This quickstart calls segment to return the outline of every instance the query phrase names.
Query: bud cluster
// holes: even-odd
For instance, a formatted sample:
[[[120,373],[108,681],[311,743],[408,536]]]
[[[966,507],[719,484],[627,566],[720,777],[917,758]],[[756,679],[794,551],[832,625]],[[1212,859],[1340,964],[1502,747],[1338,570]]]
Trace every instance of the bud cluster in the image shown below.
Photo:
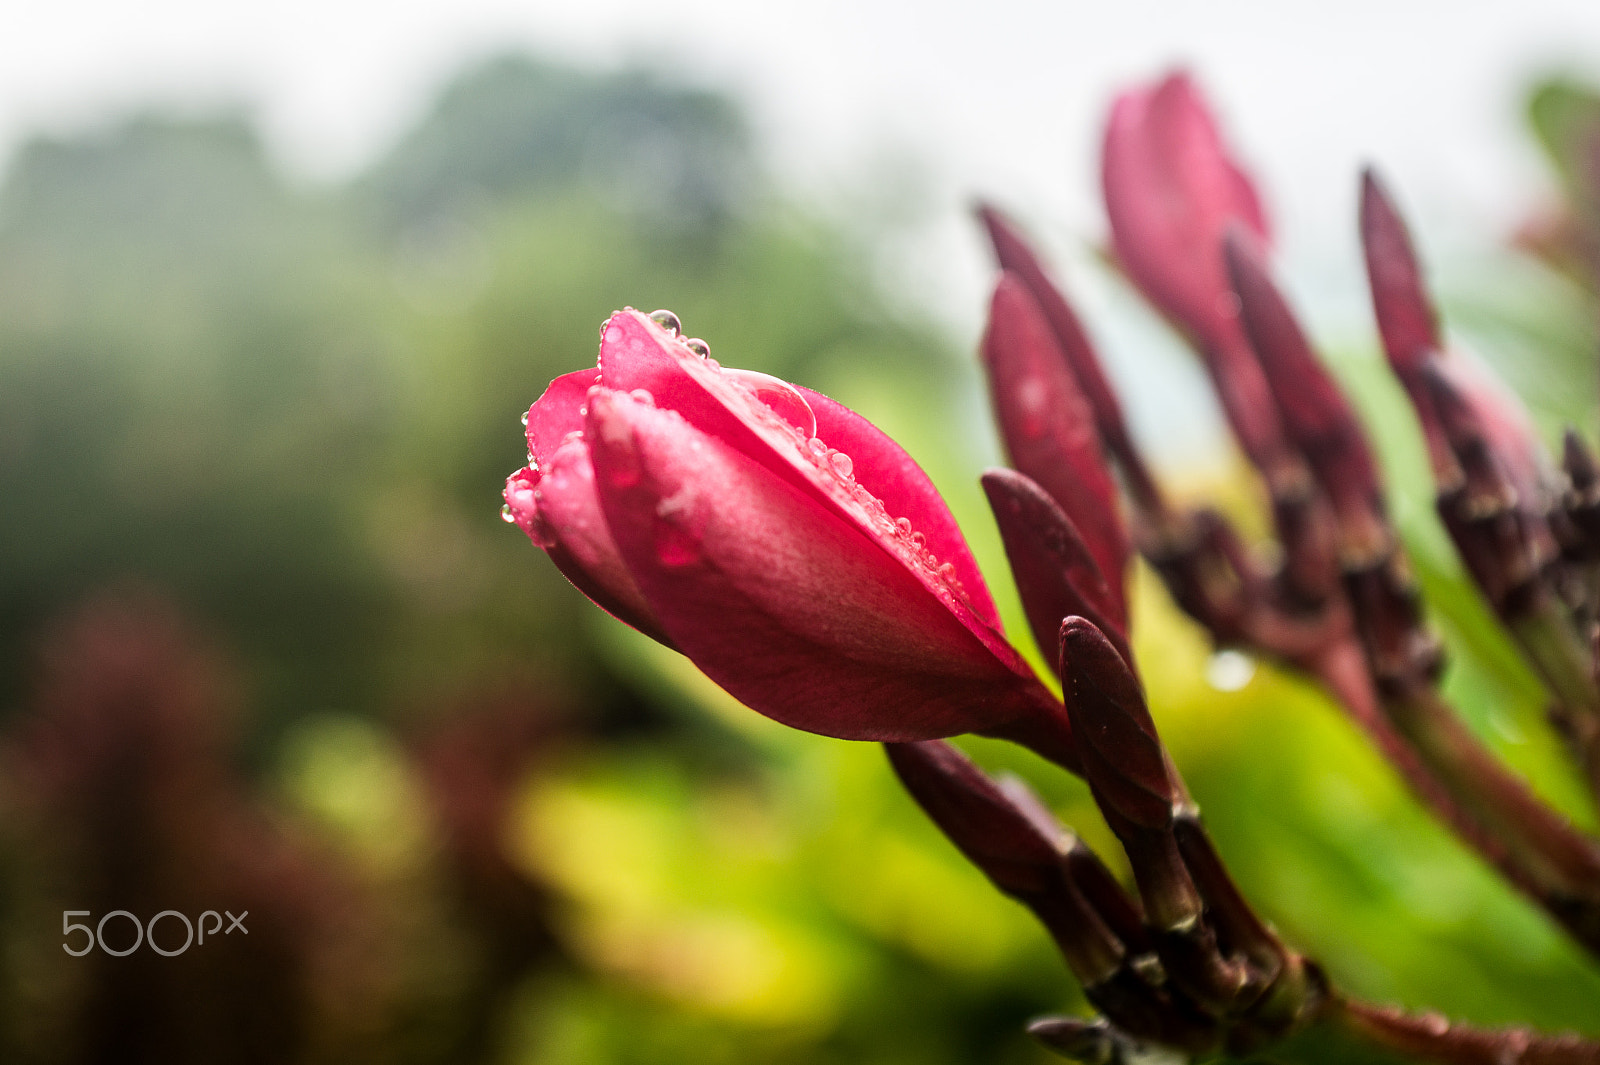
[[[1542,802],[1470,732],[1436,689],[1442,658],[1388,515],[1378,465],[1355,412],[1318,356],[1271,273],[1267,217],[1191,82],[1181,74],[1117,100],[1105,134],[1104,181],[1115,262],[1201,354],[1238,443],[1265,486],[1276,543],[1269,554],[1252,549],[1217,510],[1174,505],[1139,450],[1083,325],[1019,230],[992,206],[978,211],[1002,267],[981,349],[997,423],[1012,465],[982,477],[1035,641],[1060,672],[1062,699],[1053,697],[1007,640],[971,552],[930,480],[896,444],[861,417],[824,396],[750,371],[724,370],[670,312],[618,312],[604,325],[598,367],[559,377],[528,413],[529,466],[507,480],[506,512],[596,604],[687,657],[747,705],[791,726],[839,738],[881,740],[904,787],[972,864],[1039,918],[1103,1019],[1045,1018],[1030,1031],[1066,1056],[1097,1063],[1254,1051],[1320,1031],[1414,1061],[1598,1065],[1600,1044],[1518,1030],[1490,1032],[1391,1013],[1346,998],[1318,966],[1283,943],[1236,887],[1150,714],[1129,639],[1128,568],[1136,549],[1216,643],[1268,656],[1318,681],[1363,727],[1421,801],[1593,953],[1600,954],[1600,845]],[[1378,322],[1392,367],[1416,407],[1438,484],[1438,511],[1484,595],[1549,685],[1559,725],[1600,794],[1600,469],[1576,437],[1568,437],[1564,479],[1543,458],[1516,405],[1443,344],[1409,239],[1389,197],[1370,173],[1364,178],[1361,223]],[[1129,861],[1131,891],[1017,780],[991,780],[944,738],[964,732],[1014,740],[1083,777]]]

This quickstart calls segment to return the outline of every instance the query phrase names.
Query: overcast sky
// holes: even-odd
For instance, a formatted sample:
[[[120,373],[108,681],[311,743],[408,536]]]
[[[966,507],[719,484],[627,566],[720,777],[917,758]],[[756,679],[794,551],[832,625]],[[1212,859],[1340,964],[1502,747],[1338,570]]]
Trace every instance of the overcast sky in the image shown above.
[[[1366,159],[1378,162],[1420,224],[1425,246],[1489,240],[1508,226],[1546,179],[1519,122],[1520,90],[1534,73],[1564,66],[1600,77],[1600,1],[1343,0],[1331,4],[1278,0],[1102,0],[1098,2],[811,0],[807,3],[724,0],[388,0],[384,3],[292,0],[246,6],[217,0],[57,0],[50,4],[2,0],[6,11],[0,42],[0,158],[32,129],[71,130],[151,101],[201,107],[239,101],[256,109],[279,156],[303,176],[334,178],[359,167],[415,117],[439,83],[470,58],[512,47],[607,66],[641,60],[739,95],[751,110],[779,172],[801,192],[834,196],[886,160],[913,160],[925,178],[919,205],[930,219],[917,255],[902,260],[902,279],[946,307],[956,328],[975,332],[986,261],[963,214],[969,196],[985,192],[1029,220],[1063,258],[1104,231],[1095,196],[1095,155],[1102,109],[1114,88],[1182,62],[1194,69],[1220,109],[1231,136],[1265,184],[1292,288],[1309,297],[1311,317],[1344,324],[1361,302],[1353,224],[1356,169]]]

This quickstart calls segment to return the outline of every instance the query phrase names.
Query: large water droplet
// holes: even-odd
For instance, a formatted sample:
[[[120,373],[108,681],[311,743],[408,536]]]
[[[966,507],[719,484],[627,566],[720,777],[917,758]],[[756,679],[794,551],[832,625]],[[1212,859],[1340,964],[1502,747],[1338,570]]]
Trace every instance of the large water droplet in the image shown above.
[[[708,358],[710,355],[709,345],[703,340],[698,338],[691,338],[684,342],[687,347],[696,354],[703,358]]]
[[[676,314],[670,310],[664,309],[659,309],[650,313],[648,317],[669,334],[677,338],[681,333],[682,329],[680,320]]]
[[[839,451],[834,451],[829,454],[829,463],[834,472],[842,478],[849,478],[853,470],[853,462],[849,455]]]
[[[503,505],[500,511],[501,517],[504,522],[511,523],[516,523],[516,518],[509,503]]]
[[[756,371],[729,369],[725,373],[751,392],[754,396],[786,422],[797,429],[807,438],[815,438],[817,425],[814,413],[802,394],[792,385],[778,378]]]

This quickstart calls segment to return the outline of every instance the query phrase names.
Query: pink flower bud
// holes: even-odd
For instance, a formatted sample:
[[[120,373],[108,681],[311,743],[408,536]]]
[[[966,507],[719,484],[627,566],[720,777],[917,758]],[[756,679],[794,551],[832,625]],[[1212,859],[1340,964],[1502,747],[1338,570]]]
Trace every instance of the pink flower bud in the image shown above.
[[[1157,84],[1123,93],[1113,105],[1104,140],[1102,176],[1113,250],[1123,269],[1150,301],[1191,338],[1207,363],[1225,412],[1246,453],[1264,471],[1274,466],[1281,446],[1281,429],[1270,391],[1246,341],[1221,256],[1221,240],[1229,224],[1241,224],[1264,242],[1269,231],[1254,187],[1224,146],[1209,110],[1186,74],[1176,72]]]
[[[724,369],[642,314],[629,310],[614,314],[603,329],[598,384],[590,371],[558,379],[529,416],[529,437],[536,466],[514,475],[507,489],[511,514],[589,596],[643,630],[655,629],[720,685],[751,707],[793,727],[843,738],[908,741],[1032,723],[1047,733],[1065,733],[1062,709],[1000,633],[998,617],[973,557],[941,497],[908,455],[863,418],[827,398],[760,374]]]

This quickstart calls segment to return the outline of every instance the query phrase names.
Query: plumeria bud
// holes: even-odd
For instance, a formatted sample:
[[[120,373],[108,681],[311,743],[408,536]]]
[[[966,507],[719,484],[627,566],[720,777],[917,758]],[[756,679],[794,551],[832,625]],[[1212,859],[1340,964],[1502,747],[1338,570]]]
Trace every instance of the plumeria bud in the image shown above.
[[[1162,747],[1136,677],[1114,645],[1096,625],[1082,617],[1065,618],[1059,630],[1063,692],[1086,777],[1114,829],[1121,825],[1163,833],[1170,830],[1177,791],[1169,774]]]
[[[1090,410],[1044,316],[1027,287],[1018,276],[1007,271],[998,282],[991,302],[989,323],[981,346],[1000,432],[1014,466],[1040,485],[1075,523],[1105,579],[1121,614],[1122,581],[1131,547],[1118,510],[1116,489],[1107,469]]]
[[[1264,242],[1269,233],[1255,188],[1224,146],[1211,114],[1189,77],[1180,71],[1153,85],[1125,92],[1113,105],[1104,140],[1102,175],[1113,250],[1120,265],[1149,300],[1190,337],[1203,356],[1233,430],[1251,460],[1271,478],[1281,460],[1282,426],[1265,378],[1250,351],[1219,251],[1223,234],[1230,224],[1241,224]]]
[[[1070,763],[1075,759],[1063,710],[1000,633],[998,616],[969,549],[931,482],[905,452],[863,418],[827,398],[760,374],[723,369],[651,318],[630,310],[614,314],[603,329],[598,373],[561,379],[529,415],[534,464],[511,479],[510,511],[548,551],[566,551],[581,588],[630,599],[617,611],[634,624],[647,623],[740,701],[793,727],[845,738],[906,741],[977,731],[1024,735],[1034,747]],[[563,470],[562,509],[534,494]]]
[[[1376,315],[1391,367],[1405,388],[1421,423],[1436,481],[1441,489],[1455,485],[1462,477],[1441,413],[1435,406],[1438,384],[1429,384],[1430,371],[1440,374],[1472,417],[1505,472],[1524,499],[1523,508],[1541,509],[1550,491],[1551,478],[1547,460],[1520,402],[1472,360],[1442,346],[1435,309],[1429,299],[1410,237],[1393,202],[1374,173],[1369,170],[1363,176],[1361,227]]]
[[[990,238],[1001,268],[1024,283],[1047,322],[1079,388],[1091,409],[1101,440],[1122,468],[1131,494],[1142,510],[1159,512],[1165,509],[1160,493],[1129,433],[1119,401],[1106,378],[1097,355],[1074,310],[1047,273],[1038,256],[1009,220],[993,207],[983,203],[977,212]]]
[[[998,525],[1015,581],[1037,643],[1046,656],[1055,656],[1061,623],[1068,616],[1078,615],[1091,619],[1128,663],[1132,661],[1127,635],[1128,625],[1124,598],[1111,589],[1093,554],[1070,519],[1037,483],[1015,470],[992,469],[985,472],[981,481]]]
[[[1020,802],[973,765],[970,760],[946,742],[931,742],[885,745],[892,766],[909,793],[959,850],[1003,891],[1031,908],[1053,935],[1077,978],[1088,988],[1111,979],[1122,966],[1126,953],[1123,944],[1073,885],[1065,858],[1071,849],[1081,846],[1034,801]]]
[[[1202,1006],[1222,1013],[1239,1007],[1241,997],[1260,992],[1247,968],[1222,956],[1213,931],[1206,921],[1204,901],[1180,853],[1174,829],[1175,810],[1185,798],[1157,733],[1135,676],[1104,634],[1084,617],[1070,617],[1061,627],[1061,663],[1063,690],[1083,770],[1099,807],[1127,853],[1161,960],[1175,984]]]
[[[1425,284],[1409,232],[1384,184],[1372,168],[1363,170],[1360,206],[1360,228],[1376,318],[1387,355],[1394,370],[1409,387],[1428,359],[1442,348],[1437,316]]]
[[[1367,559],[1385,548],[1388,538],[1381,516],[1381,495],[1375,465],[1354,412],[1331,376],[1313,352],[1287,301],[1274,283],[1256,240],[1242,227],[1234,223],[1224,237],[1224,257],[1250,341],[1279,406],[1286,434],[1308,461],[1320,485],[1332,501],[1339,519],[1344,552]]]

